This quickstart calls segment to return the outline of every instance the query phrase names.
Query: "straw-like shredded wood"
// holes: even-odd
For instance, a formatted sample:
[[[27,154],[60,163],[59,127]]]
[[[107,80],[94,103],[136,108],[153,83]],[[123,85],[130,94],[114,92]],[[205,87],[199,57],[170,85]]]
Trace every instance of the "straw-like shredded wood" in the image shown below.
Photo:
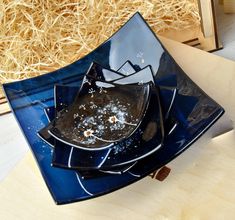
[[[132,16],[137,10],[141,13],[156,33],[170,29],[186,29],[200,24],[200,17],[198,11],[197,0],[111,0],[86,0],[88,1],[57,0],[0,0],[0,83],[9,82],[42,74],[62,67],[72,62],[91,51],[110,36]]]

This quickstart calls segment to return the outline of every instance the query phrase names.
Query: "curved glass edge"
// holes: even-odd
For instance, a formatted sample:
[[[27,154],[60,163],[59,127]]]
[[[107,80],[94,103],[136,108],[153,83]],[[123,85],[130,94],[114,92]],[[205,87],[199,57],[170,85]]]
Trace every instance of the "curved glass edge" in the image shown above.
[[[11,98],[14,100],[14,91],[17,95],[16,96],[17,98],[18,94],[17,90],[21,90],[21,86],[17,86],[22,83],[27,86],[29,84],[33,84],[34,80],[37,79],[42,78],[44,79],[49,76],[52,77],[51,82],[57,81],[58,83],[58,80],[56,76],[54,77],[55,73],[59,74],[60,75],[62,71],[69,73],[69,69],[73,69],[72,65],[81,63],[85,58],[86,62],[92,61],[87,58],[87,57],[95,51],[97,50],[95,49],[94,51],[84,57],[80,60],[73,63],[59,70],[55,71],[51,73],[36,77],[32,79],[28,79],[23,81],[6,84],[3,85],[6,95],[14,113],[15,113],[18,123],[19,121],[19,126],[22,119],[18,114],[17,115],[14,108],[15,106]],[[186,147],[173,156],[176,156],[173,158],[169,158],[169,160],[164,162],[167,163],[173,159],[181,153],[187,148],[195,141],[204,133],[205,133],[207,129],[214,124],[223,113],[224,111],[220,106],[221,110],[218,115],[218,117],[215,117],[215,121],[214,119],[211,124],[202,131],[199,136],[195,139]],[[58,198],[51,189],[46,180],[46,183],[53,197],[57,204],[62,204],[79,201],[82,200],[81,198],[65,199]],[[120,186],[120,187],[114,189],[107,192],[103,192],[102,194],[97,194],[96,196],[102,195],[107,193],[118,189],[124,186]],[[39,167],[44,178],[45,180],[46,176],[46,175],[43,171],[42,173],[43,167]],[[133,181],[129,181],[127,185],[128,185],[140,179],[140,177],[136,179],[131,180]],[[118,30],[112,37],[102,44],[97,49],[110,40],[115,34],[119,32]],[[81,65],[81,69],[85,70],[87,66]],[[46,102],[48,105],[54,103],[50,100]],[[182,70],[170,55],[168,54],[178,67]],[[165,49],[153,32],[152,32],[155,37],[162,46]],[[147,25],[149,27],[147,23],[143,20],[142,16],[138,13],[137,13],[141,18]],[[141,176],[141,178],[148,175],[148,173],[144,174],[146,175]],[[28,136],[25,135],[27,140],[28,140]],[[153,170],[149,170],[150,174]],[[13,94],[10,93],[13,91]],[[189,80],[191,80],[188,76]],[[133,18],[136,14],[132,17]],[[153,168],[156,169],[157,167]],[[94,198],[95,196],[91,197]],[[87,199],[87,196],[86,198],[83,199]],[[61,80],[60,78],[59,81]]]

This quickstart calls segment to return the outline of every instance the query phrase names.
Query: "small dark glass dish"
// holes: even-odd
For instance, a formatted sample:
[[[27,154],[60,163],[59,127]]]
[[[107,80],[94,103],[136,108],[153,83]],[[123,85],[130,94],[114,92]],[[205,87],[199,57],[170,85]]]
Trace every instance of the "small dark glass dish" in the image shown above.
[[[86,150],[82,149],[75,148],[64,143],[58,140],[54,143],[55,147],[53,154],[53,165],[67,168],[80,169],[99,169],[103,168],[107,169],[109,168],[131,163],[136,161],[149,155],[159,149],[162,145],[164,134],[164,130],[163,126],[161,108],[159,100],[159,95],[157,90],[154,86],[151,90],[151,96],[149,106],[146,112],[146,115],[143,119],[137,131],[131,137],[126,139],[119,143],[114,144],[114,146],[110,148],[110,150],[105,149],[93,152],[94,151],[90,151],[86,152]],[[66,94],[73,89],[76,91],[78,89],[75,87],[61,86],[56,86],[56,94],[60,94],[61,100],[66,99]],[[56,105],[59,106],[64,106],[64,102],[59,102],[63,105]],[[69,93],[72,94],[73,92]]]
[[[103,168],[95,170],[87,170],[81,169],[82,164],[88,160],[89,166],[93,163],[97,163],[95,166],[99,167],[99,164],[101,164],[104,158],[109,151],[109,149],[104,149],[106,150],[96,152],[92,151],[86,151],[68,146],[62,143],[57,146],[57,141],[53,137],[49,137],[53,140],[50,144],[50,140],[45,139],[44,134],[39,133],[39,136],[50,145],[53,149],[53,154],[52,165],[56,167],[66,168],[70,168],[74,167],[79,168],[77,170],[83,179],[95,178],[109,174],[118,175],[122,174],[126,172],[132,168],[136,163],[136,162],[131,163],[126,165],[119,166],[114,168],[105,169]],[[51,106],[44,109],[46,115],[49,123],[56,117],[56,113],[55,106]],[[73,157],[77,159],[78,163],[74,166],[74,163],[71,161],[76,161]],[[64,105],[59,105],[62,109]],[[46,129],[43,131],[48,134]],[[64,103],[66,106],[68,105]],[[85,153],[85,158],[84,156]]]
[[[107,83],[99,85],[95,79],[90,78],[89,80],[84,81],[73,103],[68,108],[64,109],[58,113],[56,118],[49,125],[49,133],[60,141],[71,146],[87,150],[101,150],[112,146],[134,135],[142,121],[148,108],[151,91],[150,85],[146,84],[140,85],[133,85],[123,86],[111,83]]]
[[[130,169],[136,164],[136,162],[127,163],[128,161],[125,161],[127,164],[118,166],[107,168],[101,166],[107,158],[110,153],[109,161],[116,159],[117,161],[118,157],[114,155],[107,149],[101,151],[95,152],[91,151],[87,151],[69,146],[55,139],[47,133],[47,129],[42,129],[39,133],[40,137],[45,141],[55,148],[53,151],[53,157],[52,162],[53,166],[72,169],[78,169],[80,174],[84,178],[94,178],[98,176],[102,176],[106,174],[121,174],[128,171]],[[55,98],[55,106],[49,107],[44,109],[47,116],[49,122],[54,120],[56,113],[66,108],[72,103],[76,96],[79,90],[79,87],[75,87],[61,86],[57,85],[54,92]],[[153,78],[152,73],[149,67],[142,71],[137,72],[138,76],[137,78],[131,75],[136,71],[130,61],[126,61],[119,69],[118,72],[111,70],[106,70],[107,76],[111,76],[110,81],[117,79],[126,78],[129,74],[132,80],[128,79],[131,84],[138,82],[138,77],[143,79],[147,82],[153,82]],[[124,158],[128,158],[133,160],[133,154],[137,153],[136,151],[130,152],[121,153],[119,148],[119,153],[123,156],[118,159],[121,164]],[[104,68],[99,68],[101,65],[94,63],[92,67],[96,67],[97,71],[96,77],[104,79],[103,71],[98,70],[104,70]],[[142,149],[142,152],[139,157],[145,157],[146,154],[149,154],[148,149]],[[158,146],[155,146],[153,150],[157,150]],[[95,171],[96,170],[91,171],[90,169],[94,169],[94,168],[99,170]],[[125,72],[126,76],[123,76],[122,72]],[[124,154],[130,154],[129,158]],[[160,103],[158,103],[158,108],[160,108]],[[117,146],[116,149],[112,149],[117,152]],[[153,103],[157,104],[158,100]],[[124,150],[123,146],[121,150]],[[159,117],[163,117],[159,115]]]
[[[54,106],[52,106],[44,108],[44,111],[46,116],[48,120],[48,122],[50,122],[55,119],[56,115],[56,111],[58,112],[69,106],[74,100],[76,96],[79,91],[80,87],[74,87],[68,88],[70,87],[55,86],[54,88]],[[121,79],[136,72],[136,71],[133,65],[130,61],[126,61],[117,71],[117,72],[109,70],[113,73],[105,76],[102,71],[101,73],[100,71],[98,75],[91,75],[97,77],[106,81],[113,81],[116,79]],[[54,147],[55,143],[54,142],[55,140],[53,136],[52,136],[48,133],[48,129],[44,128],[38,132],[38,136],[52,147]],[[147,72],[145,71],[141,71],[141,77],[146,77],[146,76],[150,78],[149,81],[146,80],[146,82],[150,82],[154,82],[153,79],[152,73]],[[100,68],[104,68],[99,65],[100,64],[94,63],[93,62],[93,66],[95,66],[100,69]],[[55,94],[59,92],[60,93],[59,95],[55,95]],[[132,83],[136,83],[139,81],[134,81],[136,82],[132,82]],[[66,96],[62,95],[66,93]],[[147,70],[150,71],[150,69]]]
[[[99,152],[86,152],[85,150],[76,148],[57,140],[53,144],[53,137],[47,137],[48,135],[47,129],[42,129],[39,133],[45,140],[55,146],[52,163],[54,166],[81,170],[96,169],[108,170],[114,167],[126,165],[132,163],[149,155],[159,149],[162,145],[164,135],[163,118],[162,120],[161,103],[160,105],[158,90],[154,88],[152,88],[151,100],[144,120],[137,133],[120,144],[116,144],[112,149],[108,150],[107,149],[99,150]],[[54,92],[55,100],[56,112],[60,112],[71,104],[75,98],[79,90],[79,87],[61,86],[57,85]],[[88,72],[87,76],[84,81],[86,84],[91,76],[96,76],[97,78],[104,79],[104,71],[108,77],[112,76],[109,80],[121,78],[119,73],[118,75],[115,71],[106,69],[97,64],[93,64]],[[144,68],[144,70],[136,73],[138,77],[142,77],[146,82],[153,82],[153,77],[150,68]],[[134,84],[137,82],[135,77],[130,80],[128,75],[126,76],[127,82]],[[134,76],[135,74],[129,76]]]

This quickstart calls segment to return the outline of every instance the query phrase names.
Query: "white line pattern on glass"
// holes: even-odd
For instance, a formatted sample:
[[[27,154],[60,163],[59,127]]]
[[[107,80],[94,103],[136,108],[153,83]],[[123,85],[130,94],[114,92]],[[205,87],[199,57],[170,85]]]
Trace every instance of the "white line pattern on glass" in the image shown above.
[[[169,135],[173,132],[177,125],[177,123],[175,123],[173,127],[171,129],[168,134]]]
[[[75,173],[78,181],[83,190],[89,195],[92,196],[94,195],[88,191],[83,185],[77,173]]]
[[[98,166],[98,168],[100,168],[106,160],[111,150],[111,147],[102,161]]]
[[[133,174],[132,172],[128,171],[129,174],[135,177],[141,177],[141,175],[137,174]]]
[[[71,167],[71,160],[73,152],[74,147],[71,147],[71,148],[68,161],[68,167],[72,168]]]
[[[136,165],[138,161],[137,161],[131,165],[124,170],[122,171],[110,171],[106,170],[108,171],[104,170],[100,170],[101,172],[109,174],[122,174],[126,172],[132,168],[132,167]]]
[[[177,91],[175,87],[174,91],[170,105],[166,114],[165,118],[168,118],[169,114],[171,109],[176,95],[176,91]]]

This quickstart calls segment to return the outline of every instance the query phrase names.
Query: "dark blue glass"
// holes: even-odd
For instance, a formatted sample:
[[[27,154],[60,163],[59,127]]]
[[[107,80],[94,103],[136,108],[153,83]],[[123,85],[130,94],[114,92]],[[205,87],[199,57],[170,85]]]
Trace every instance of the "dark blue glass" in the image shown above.
[[[119,166],[115,168],[109,169],[89,170],[77,170],[82,179],[94,178],[101,177],[108,174],[118,175],[122,174],[132,168],[136,163],[137,162],[133,162],[133,163],[127,165]],[[52,164],[55,166],[66,168],[67,168],[68,162],[71,149],[70,147],[68,151],[68,146],[64,146],[66,147],[58,149],[59,148],[54,148],[53,151],[53,155]],[[46,116],[47,114],[48,122],[52,121],[55,117],[56,113],[55,107],[53,106],[44,109]],[[42,136],[42,139],[47,142],[50,142],[50,139],[52,139],[51,146],[54,147],[56,141],[51,135],[49,140]],[[93,152],[89,152],[92,153],[94,157],[99,157],[99,154],[93,154]],[[79,159],[83,161],[87,156],[86,154],[84,159],[84,156]],[[59,105],[60,108],[66,104],[64,102],[63,105]],[[77,157],[77,155],[73,153],[74,157]],[[78,156],[80,157],[82,154],[81,152]],[[78,90],[80,88],[76,87],[74,87]],[[53,164],[53,161],[55,161],[55,164]],[[98,160],[94,160],[92,162],[96,161]],[[100,159],[99,163],[102,161]],[[75,152],[76,148],[75,150],[72,152]],[[107,151],[109,150],[105,150],[103,151]],[[87,150],[86,153],[88,153]],[[59,164],[59,165],[56,164],[60,163]],[[39,133],[41,136],[40,132]],[[78,166],[80,165],[75,165]]]
[[[194,83],[189,78],[164,48],[140,14],[136,13],[120,30],[96,49],[86,56],[72,64],[51,73],[30,79],[11,83],[4,85],[4,89],[12,109],[27,140],[37,161],[43,177],[53,197],[57,204],[61,204],[84,200],[105,194],[121,188],[139,180],[172,160],[186,149],[204,133],[224,112],[223,108],[209,97]],[[130,170],[121,175],[109,175],[99,178],[83,180],[76,171],[67,170],[51,167],[52,153],[52,148],[38,137],[37,132],[48,124],[48,120],[44,113],[44,107],[54,106],[54,93],[53,89],[55,84],[61,84],[73,86],[80,86],[84,75],[92,62],[95,61],[99,63],[103,66],[115,70],[119,68],[126,60],[130,60],[137,68],[142,68],[147,65],[151,65],[154,74],[155,82],[162,86],[178,89],[177,90],[170,113],[176,118],[177,124],[173,126],[170,133],[165,139],[164,146],[148,157],[140,161]],[[192,108],[190,111],[187,107],[189,103]],[[186,98],[188,103],[183,102]],[[178,99],[178,95],[182,96]]]

